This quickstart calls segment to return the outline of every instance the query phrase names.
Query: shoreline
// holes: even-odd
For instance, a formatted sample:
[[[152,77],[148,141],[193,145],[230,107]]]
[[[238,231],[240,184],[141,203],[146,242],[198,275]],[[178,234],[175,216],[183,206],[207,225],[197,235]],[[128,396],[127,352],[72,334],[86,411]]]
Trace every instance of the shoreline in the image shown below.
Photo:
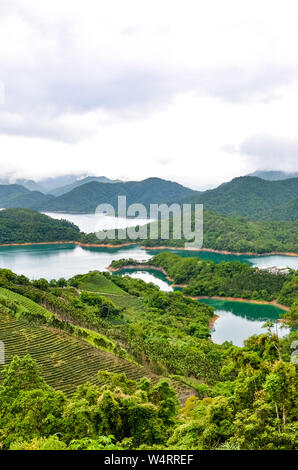
[[[210,321],[208,326],[210,330],[212,329],[215,323],[220,317],[221,316],[215,315],[214,316]]]
[[[115,245],[111,244],[96,244],[86,243],[75,241],[53,241],[49,242],[34,242],[14,243],[0,244],[0,247],[13,246],[25,246],[44,245],[48,245],[69,244],[73,244],[78,246],[87,247],[94,247],[119,248],[134,245],[138,245],[138,243],[128,243]]]
[[[270,305],[281,309],[285,311],[290,311],[290,307],[288,307],[278,303],[277,300],[269,301],[265,301],[249,299],[241,298],[228,297],[212,296],[198,296],[194,297],[190,297],[194,300],[212,299],[216,300],[227,301],[232,301],[239,302],[256,304],[263,305]]]
[[[294,257],[298,256],[298,253],[290,252],[279,252],[277,251],[260,253],[250,252],[236,252],[224,250],[218,250],[210,248],[194,248],[190,249],[182,247],[162,246],[155,247],[145,246],[141,246],[142,249],[155,250],[161,250],[161,249],[165,250],[186,251],[209,252],[228,255],[245,256],[270,256],[274,255],[289,256]]]
[[[256,300],[250,299],[229,297],[211,296],[188,296],[184,294],[185,296],[190,298],[194,300],[211,299],[225,301],[230,301],[248,303],[263,305],[269,305],[274,306],[281,309],[285,311],[290,311],[290,307],[283,305],[278,303],[277,300],[269,301]],[[106,269],[112,272],[116,272],[128,270],[142,269],[151,270],[155,270],[163,273],[170,282],[172,287],[186,287],[186,284],[174,284],[174,280],[169,277],[167,273],[163,268],[151,265],[138,264],[140,265],[127,265],[120,268],[114,268],[109,265]]]
[[[177,285],[174,284],[174,280],[169,277],[167,273],[163,268],[152,265],[150,265],[140,264],[136,266],[134,265],[127,265],[123,267],[119,268],[114,268],[110,266],[109,265],[106,269],[111,272],[116,272],[124,270],[132,270],[137,268],[140,269],[151,270],[155,270],[161,272],[165,275],[167,280],[170,282],[173,287]]]
[[[23,246],[46,245],[69,244],[73,244],[84,247],[118,248],[140,245],[142,250],[166,250],[185,251],[208,252],[226,255],[247,256],[273,256],[277,255],[282,256],[298,257],[298,253],[290,252],[279,252],[277,251],[260,253],[250,252],[236,252],[224,250],[218,250],[210,248],[194,248],[190,249],[182,247],[162,246],[157,246],[153,247],[141,245],[140,243],[136,242],[130,242],[121,244],[101,243],[87,243],[76,241],[51,241],[47,242],[34,242],[14,243],[10,243],[0,244],[0,247],[13,246]]]

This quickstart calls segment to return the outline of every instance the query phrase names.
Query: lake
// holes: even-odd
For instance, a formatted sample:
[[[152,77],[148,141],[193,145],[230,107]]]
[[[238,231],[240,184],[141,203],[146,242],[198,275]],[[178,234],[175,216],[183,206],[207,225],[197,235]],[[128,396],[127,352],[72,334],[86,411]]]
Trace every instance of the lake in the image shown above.
[[[93,233],[101,230],[112,229],[117,229],[129,227],[139,225],[144,225],[149,223],[153,221],[153,219],[136,218],[130,218],[114,217],[99,213],[83,214],[54,213],[52,212],[45,212],[43,213],[55,219],[59,220],[63,219],[73,223],[79,227],[82,232],[89,233]]]
[[[275,322],[274,330],[277,330],[279,337],[283,337],[290,331],[285,325],[277,321],[282,313],[285,313],[282,309],[269,305],[254,304],[247,302],[228,301],[213,299],[202,299],[198,301],[209,305],[215,308],[215,314],[219,317],[214,324],[211,333],[211,337],[214,342],[220,344],[226,341],[232,341],[234,345],[241,346],[243,345],[244,340],[255,334],[261,334],[267,332],[263,327],[265,322],[270,321]],[[173,288],[163,273],[155,270],[122,270],[114,275],[129,275],[132,277],[141,279],[147,282],[152,282],[160,287],[161,290],[166,291],[182,290],[178,288]]]
[[[74,244],[61,244],[56,245],[46,244],[47,245],[14,246],[0,247],[0,267],[9,269],[18,274],[23,274],[32,279],[37,279],[43,277],[49,280],[62,277],[69,278],[79,273],[85,273],[92,270],[105,270],[114,259],[131,258],[141,261],[146,261],[161,251],[169,251],[184,257],[198,256],[206,260],[211,260],[217,263],[221,261],[233,261],[237,260],[257,267],[274,266],[288,266],[294,269],[298,269],[298,257],[282,256],[265,256],[227,255],[210,252],[141,249],[141,246],[136,245],[119,248],[81,247]],[[203,301],[215,307],[215,313],[220,317],[215,323],[212,333],[212,339],[219,344],[228,339],[237,345],[243,345],[243,340],[254,334],[259,334],[263,332],[262,326],[265,321],[270,320],[275,321],[282,311],[275,307],[236,302],[213,301],[211,298]],[[49,213],[52,217],[70,220],[86,232],[92,232],[96,230],[114,228],[122,228],[135,225],[135,221],[131,219],[114,220],[115,218],[100,215],[88,214],[55,214]],[[129,275],[157,284],[164,292],[173,290],[170,284],[162,273],[154,271],[129,271]],[[279,335],[284,335],[287,331],[279,329]],[[149,220],[143,219],[144,224]]]
[[[0,247],[0,268],[7,268],[19,274],[23,274],[32,279],[43,277],[49,280],[55,278],[63,277],[68,278],[79,273],[85,273],[91,270],[105,270],[111,263],[114,259],[131,258],[141,261],[146,261],[159,252],[158,250],[141,249],[141,246],[135,245],[118,248],[90,247],[81,247],[74,244],[55,244],[57,245],[45,244],[47,245],[15,246]],[[289,266],[298,269],[298,257],[281,256],[277,257],[269,256],[262,256],[253,258],[242,256],[236,258],[243,262],[260,267],[267,265]],[[222,255],[210,252],[196,252],[176,251],[180,256],[198,256],[218,262],[229,259],[234,260],[235,256]]]
[[[201,251],[200,252],[188,250],[189,251],[177,250],[153,250],[147,249],[146,253],[152,256],[162,251],[168,251],[179,254],[180,256],[187,257],[198,256],[203,259],[211,260],[217,263],[223,261],[241,261],[251,265],[260,267],[277,266],[287,266],[293,269],[298,269],[298,257],[283,256],[277,255],[253,256],[241,255],[241,256]],[[150,222],[153,220],[139,218],[137,219],[117,218],[101,214],[77,214],[59,213],[45,212],[45,214],[56,219],[64,219],[73,223],[79,227],[82,232],[90,233],[105,229],[122,228],[136,225],[136,219],[139,226]],[[135,252],[137,257],[139,255],[138,247]]]

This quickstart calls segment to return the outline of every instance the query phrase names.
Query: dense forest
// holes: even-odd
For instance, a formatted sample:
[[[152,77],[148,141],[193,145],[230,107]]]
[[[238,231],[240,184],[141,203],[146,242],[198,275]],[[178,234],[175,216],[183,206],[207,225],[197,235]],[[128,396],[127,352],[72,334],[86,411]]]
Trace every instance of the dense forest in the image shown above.
[[[140,264],[160,268],[169,275],[170,279],[176,284],[184,286],[183,293],[190,297],[211,296],[242,298],[250,300],[272,301],[276,299],[279,303],[292,308],[285,316],[286,319],[296,324],[297,320],[298,284],[298,272],[293,270],[288,274],[274,274],[240,262],[224,262],[216,263],[212,261],[208,261],[195,257],[182,257],[172,253],[164,252],[155,256],[148,261]],[[111,267],[116,270],[121,270],[123,267],[131,265],[137,267],[139,262],[132,259],[119,259],[112,262]]]
[[[15,358],[1,370],[0,401],[0,441],[2,449],[248,449],[294,449],[297,445],[297,385],[296,366],[291,361],[291,343],[298,335],[294,332],[282,340],[270,332],[249,338],[242,349],[229,343],[215,345],[209,338],[208,325],[214,311],[207,306],[183,297],[181,293],[163,293],[155,286],[136,279],[97,272],[49,282],[43,279],[32,281],[6,270],[0,270],[0,312],[23,320],[33,327],[62,329],[70,336],[82,330],[81,340],[89,342],[89,337],[104,332],[95,347],[107,348],[107,342],[118,343],[115,354],[133,355],[135,359],[167,377],[154,383],[147,377],[136,380],[128,379],[124,373],[119,374],[102,371],[98,373],[97,382],[82,384],[70,395],[48,385],[38,364],[29,355]],[[172,378],[190,384],[193,389],[193,395],[181,404],[171,382]],[[25,303],[33,300],[38,308],[28,310]]]
[[[186,197],[182,202],[188,202],[204,204],[205,208],[226,215],[234,215],[248,218],[254,220],[298,220],[298,214],[297,200],[298,194],[298,177],[285,180],[273,181],[266,181],[261,178],[250,176],[236,178],[229,182],[222,184],[218,187],[198,194],[194,194]]]
[[[43,206],[43,210],[66,212],[94,212],[99,204],[106,203],[111,204],[116,212],[118,205],[118,196],[126,196],[127,200],[127,206],[134,203],[139,203],[143,204],[148,208],[150,204],[159,203],[167,203],[172,201],[176,202],[186,196],[194,193],[194,191],[177,183],[157,178],[150,178],[138,182],[104,183],[96,181],[91,181],[76,187],[70,191],[54,199]]]
[[[284,252],[293,252],[298,253],[298,242],[297,238],[298,226],[298,220],[290,222],[251,221],[244,218],[233,216],[227,216],[204,210],[203,229],[204,227],[203,247],[218,250],[224,250],[236,252],[268,253],[273,251]],[[169,239],[165,239],[161,238],[160,226],[158,239],[148,239],[141,242],[145,246],[160,246],[183,247],[186,241],[183,237],[180,239],[174,239],[173,234],[173,219],[170,219]]]
[[[0,211],[0,244],[18,243],[68,241],[73,241],[80,240],[81,233],[78,227],[71,223],[65,220],[56,220],[38,212],[28,209],[13,209],[13,208]]]
[[[184,291],[187,295],[196,296],[211,296],[234,297],[241,297],[249,299],[256,299],[269,301],[277,299],[283,287],[291,275],[281,274],[273,274],[265,270],[259,270],[259,269],[240,262],[224,262],[218,263],[203,260],[197,257],[191,258],[184,258],[178,255],[171,253],[160,253],[147,262],[155,266],[162,267],[177,284],[187,284]],[[115,260],[114,264],[118,264]]]
[[[76,181],[65,187],[57,188],[53,191],[53,194],[44,194],[39,191],[31,191],[20,184],[0,185],[0,207],[5,208],[15,207],[20,208],[28,208],[45,211],[69,212],[82,213],[90,213],[94,212],[99,204],[108,203],[112,205],[117,212],[118,202],[118,195],[127,197],[127,205],[134,203],[141,203],[147,206],[152,203],[167,203],[173,201],[175,202],[196,192],[177,183],[157,178],[151,178],[141,181],[131,181],[129,182],[113,181],[103,177],[88,177],[81,180]]]
[[[30,190],[24,186],[19,184],[8,184],[6,185],[0,184],[0,208],[26,208],[39,209],[50,200],[54,197],[52,196],[43,194],[42,192],[34,190]]]
[[[231,216],[224,216],[204,210],[204,248],[241,252],[262,253],[276,251],[298,253],[298,243],[297,239],[298,221],[292,222],[255,222]],[[1,229],[0,244],[19,243],[30,243],[64,241],[77,241],[82,243],[97,244],[105,243],[114,245],[133,242],[130,238],[118,240],[116,231],[116,239],[99,240],[94,233],[84,234],[73,224],[67,221],[54,219],[33,210],[12,208],[0,211],[0,225]],[[161,246],[184,247],[185,238],[179,240],[173,239],[173,222],[171,218],[170,223],[169,239],[165,240],[160,237],[156,239],[138,240],[143,245],[149,247]],[[149,223],[147,229],[149,235]]]

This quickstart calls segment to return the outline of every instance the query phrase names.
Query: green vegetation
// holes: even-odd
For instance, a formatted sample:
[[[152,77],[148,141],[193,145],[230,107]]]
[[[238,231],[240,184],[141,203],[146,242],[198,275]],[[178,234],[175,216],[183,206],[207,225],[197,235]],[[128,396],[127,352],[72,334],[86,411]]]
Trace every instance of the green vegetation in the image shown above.
[[[297,444],[297,383],[296,366],[291,361],[291,344],[298,336],[294,331],[282,341],[270,332],[249,338],[242,349],[227,343],[216,345],[209,338],[209,323],[213,316],[213,309],[183,296],[181,292],[162,293],[154,284],[131,278],[95,271],[66,280],[50,281],[43,279],[32,282],[7,270],[0,270],[0,338],[5,344],[7,356],[0,387],[0,447],[8,449],[215,449],[294,449]],[[215,263],[164,253],[153,258],[153,264],[169,271],[174,279],[190,283],[201,279],[214,288],[227,277],[236,289],[241,289],[241,276],[254,289],[254,279],[270,296],[279,291],[296,310],[296,275],[261,279],[255,269],[240,263]]]
[[[183,202],[190,202],[204,205],[206,209],[226,215],[232,215],[244,217],[254,220],[298,220],[298,208],[297,204],[298,190],[298,178],[276,181],[266,181],[260,178],[248,176],[233,179],[229,183],[224,183],[218,187],[198,194],[191,195],[184,199]]]
[[[44,375],[48,383],[55,388],[64,392],[69,395],[75,391],[77,386],[85,382],[98,383],[97,376],[98,371],[106,371],[124,373],[131,379],[138,379],[147,375],[155,384],[160,377],[132,361],[127,353],[113,340],[104,335],[88,329],[59,320],[54,314],[27,298],[1,287],[0,298],[0,338],[5,344],[6,363],[10,361],[15,354],[22,356],[28,353],[42,365]],[[192,389],[178,382],[172,381],[179,394],[179,398],[183,401],[193,393]]]
[[[291,306],[294,301],[298,299],[298,271],[296,271],[292,276],[288,276],[287,280],[284,284],[281,290],[279,295],[279,299],[280,303],[285,304],[283,305]]]
[[[62,220],[56,220],[38,212],[27,209],[9,209],[0,211],[0,244],[13,243],[67,241],[74,241],[80,239],[80,231],[78,227],[68,221]]]
[[[15,184],[0,185],[0,208],[9,208],[11,207],[16,208],[20,207],[23,208],[27,208],[38,209],[53,199],[54,196],[46,195],[39,191],[32,191],[26,188],[23,185]]]
[[[100,348],[107,345],[106,340],[102,340],[96,348],[89,344],[82,328],[80,337],[76,337],[60,330],[28,320],[26,316],[21,316],[21,308],[18,304],[14,305],[3,305],[3,298],[1,298],[0,313],[0,338],[5,343],[6,362],[10,361],[16,353],[22,357],[28,352],[42,367],[44,376],[49,385],[69,395],[75,391],[78,385],[82,384],[86,381],[96,383],[98,370],[103,370],[119,372],[126,372],[130,378],[142,377],[145,373],[143,369],[132,363],[116,357]],[[13,316],[11,311],[16,307],[19,319]]]
[[[240,253],[257,253],[286,252],[298,253],[298,243],[297,239],[298,225],[298,220],[292,221],[277,222],[271,221],[254,221],[239,217],[222,215],[204,209],[204,233],[203,248]],[[165,239],[161,237],[160,221],[158,224],[158,236],[155,240],[149,237],[149,233],[150,224],[147,225],[147,238],[139,241],[142,245],[149,248],[162,246],[171,247],[184,248],[186,242],[192,240],[186,240],[183,236],[179,239],[174,239],[173,234],[173,219],[170,217],[169,226],[169,237]],[[103,241],[102,243],[122,244],[132,242],[129,238],[120,240],[116,239]]]
[[[95,333],[109,338],[113,343],[104,340],[103,348],[119,356],[129,358],[131,354],[135,360],[150,367],[153,372],[165,375],[173,374],[196,380],[203,377],[208,381],[213,382],[217,379],[221,363],[221,354],[219,348],[209,340],[209,323],[213,316],[213,309],[207,306],[183,297],[181,293],[162,293],[157,286],[128,277],[112,276],[108,273],[95,272],[75,277],[69,280],[66,287],[58,287],[53,281],[31,282],[22,276],[18,276],[7,270],[1,270],[0,275],[0,285],[11,292],[10,296],[19,295],[16,300],[24,297],[44,307],[52,313],[52,317],[48,318],[40,312],[33,315],[29,312],[21,314],[28,319],[50,327],[54,327],[76,336],[81,335],[77,329],[82,327]],[[91,344],[96,344],[96,340],[85,332],[86,338]],[[91,283],[93,288],[92,293],[83,289]],[[107,292],[103,292],[103,285],[106,285]],[[98,289],[96,292],[96,281],[98,281]]]
[[[297,239],[298,225],[298,220],[290,222],[258,221],[252,221],[240,217],[223,215],[204,210],[204,235],[203,248],[243,253],[248,252],[255,253],[286,252],[291,252],[298,253],[298,243]],[[184,247],[186,239],[175,240],[173,237],[173,223],[171,219],[170,226],[169,239],[164,240],[160,236],[155,240],[148,239],[141,242],[143,245],[149,247],[163,246],[176,247]]]
[[[79,227],[72,223],[66,220],[60,220],[54,219],[46,215],[30,209],[10,208],[0,212],[0,244],[42,243],[61,242],[72,242],[91,243],[98,244],[99,241],[95,234],[86,234],[80,231]]]
[[[175,182],[168,181],[158,178],[149,178],[145,180],[138,182],[105,183],[92,181],[76,187],[70,191],[50,201],[43,206],[43,210],[66,212],[94,212],[99,204],[108,203],[112,205],[116,211],[118,204],[118,196],[126,196],[127,200],[127,205],[134,203],[141,203],[147,206],[154,203],[166,203],[172,201],[177,201],[195,192]]]
[[[221,379],[212,388],[202,383],[198,391],[198,396],[189,398],[183,407],[179,409],[177,395],[167,380],[163,379],[154,385],[147,377],[136,380],[128,379],[125,374],[99,372],[96,384],[86,383],[78,387],[75,393],[68,397],[63,392],[55,390],[46,383],[35,361],[28,355],[22,358],[17,356],[3,369],[3,381],[0,387],[0,441],[2,449],[51,450],[71,449],[75,450],[164,449],[210,450],[215,449],[294,450],[297,446],[297,378],[295,366],[282,356],[285,346],[276,336],[269,333],[248,339],[244,348],[227,347],[224,352],[224,362],[221,371]]]
[[[298,222],[255,222],[240,218],[221,215],[204,211],[204,248],[241,252],[261,253],[274,251],[298,253],[298,244],[297,240]],[[116,238],[112,240],[99,241],[95,234],[83,234],[76,225],[64,220],[56,220],[38,212],[27,209],[7,209],[0,212],[0,244],[19,243],[40,243],[65,241],[95,244],[104,243],[116,245],[126,243],[131,243],[131,239],[120,240]],[[184,247],[185,239],[173,240],[172,225],[174,221],[170,220],[170,240],[165,240],[160,237],[155,240],[139,240],[144,246],[151,247],[157,246]]]
[[[297,275],[272,274],[265,270],[261,270],[240,262],[224,262],[218,263],[203,260],[198,257],[190,258],[185,258],[175,254],[166,252],[156,255],[147,262],[150,265],[161,268],[167,272],[171,279],[177,284],[188,284],[182,291],[186,294],[192,296],[205,296],[238,297],[249,299],[271,301],[279,298],[280,302],[287,296],[286,305],[290,305],[292,300],[297,296]],[[113,261],[111,266],[114,268],[120,268],[126,265],[130,264],[131,260],[122,259]],[[295,292],[293,289],[293,283],[295,286]]]
[[[298,426],[297,365],[293,359],[293,342],[298,341],[298,274],[277,275],[237,262],[216,263],[196,258],[181,257],[172,253],[160,253],[146,263],[166,272],[176,284],[185,285],[182,292],[162,292],[156,285],[128,277],[95,271],[65,279],[52,280],[40,279],[34,281],[5,269],[0,269],[0,339],[5,345],[5,366],[0,368],[0,449],[128,450],[133,449],[230,449],[291,450],[297,447]],[[50,210],[92,212],[99,203],[108,202],[115,206],[118,194],[127,196],[127,202],[159,203],[181,200],[187,196],[194,202],[201,202],[222,214],[204,211],[204,247],[219,250],[260,253],[276,251],[298,253],[297,180],[267,182],[252,177],[238,178],[215,189],[199,194],[174,183],[153,178],[140,182],[118,183],[87,182],[56,198],[13,185],[0,187],[1,207],[25,204]],[[283,316],[293,328],[288,336],[281,340],[271,331],[272,324],[267,324],[269,332],[247,339],[241,348],[226,342],[220,346],[210,340],[210,326],[214,318],[214,308],[196,301],[189,296],[241,297],[247,299],[270,301],[276,300],[291,309]],[[0,212],[0,244],[68,241],[97,244],[96,234],[85,235],[72,223],[52,219],[32,210],[14,208]],[[171,225],[170,240],[142,240],[145,246],[184,246],[185,240],[174,240]],[[139,266],[137,261],[131,259],[114,261],[111,267]]]

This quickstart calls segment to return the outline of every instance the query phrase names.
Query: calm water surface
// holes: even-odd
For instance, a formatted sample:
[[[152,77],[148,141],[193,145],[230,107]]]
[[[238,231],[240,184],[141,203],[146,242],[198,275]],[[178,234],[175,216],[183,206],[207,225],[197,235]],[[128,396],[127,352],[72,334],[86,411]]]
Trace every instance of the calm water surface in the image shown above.
[[[282,337],[289,333],[289,329],[277,321],[284,311],[274,306],[253,304],[244,302],[229,301],[210,299],[202,299],[198,301],[209,305],[215,308],[215,314],[219,317],[214,324],[211,335],[212,339],[215,343],[221,344],[226,341],[230,341],[239,346],[243,345],[244,340],[255,334],[261,334],[267,331],[263,326],[265,322],[270,321],[275,322],[274,331],[277,331],[279,336]],[[142,279],[147,282],[152,282],[159,286],[161,290],[167,291],[180,290],[172,287],[164,274],[157,271],[147,270],[135,270],[121,270],[116,275],[129,275],[132,277]]]
[[[55,278],[63,277],[68,278],[79,273],[85,273],[92,270],[104,270],[114,259],[131,258],[141,261],[146,261],[156,254],[162,251],[169,251],[185,257],[196,256],[216,262],[237,260],[252,265],[260,267],[271,266],[288,266],[294,269],[298,269],[298,257],[280,256],[247,256],[225,255],[209,252],[165,250],[142,250],[140,246],[135,246],[119,248],[85,248],[72,244],[52,245],[40,245],[9,247],[0,247],[0,267],[10,269],[18,274],[23,274],[32,279],[43,277],[49,280]],[[267,320],[276,321],[282,311],[276,307],[237,302],[228,302],[209,299],[203,301],[215,307],[215,312],[220,318],[215,322],[211,338],[218,343],[230,341],[237,345],[242,345],[244,340],[253,334],[259,334],[265,331],[262,326]],[[67,219],[79,226],[81,230],[89,233],[100,229],[119,228],[135,225],[135,222],[131,219],[116,220],[106,216],[90,214],[56,214],[48,213],[53,217]],[[148,282],[153,282],[165,291],[173,290],[169,282],[161,272],[147,270],[134,270],[126,273],[133,277],[140,278]],[[280,336],[286,335],[287,329],[281,329],[279,324],[278,328]],[[125,274],[124,270],[121,274]]]
[[[133,226],[138,225],[142,225],[150,223],[153,219],[146,219],[140,218],[136,219],[132,218],[124,218],[118,217],[118,218],[99,213],[83,214],[54,213],[52,212],[45,212],[43,213],[55,219],[64,219],[69,221],[73,223],[79,227],[81,231],[87,233],[91,233],[96,232],[100,230],[111,229],[124,228]]]

